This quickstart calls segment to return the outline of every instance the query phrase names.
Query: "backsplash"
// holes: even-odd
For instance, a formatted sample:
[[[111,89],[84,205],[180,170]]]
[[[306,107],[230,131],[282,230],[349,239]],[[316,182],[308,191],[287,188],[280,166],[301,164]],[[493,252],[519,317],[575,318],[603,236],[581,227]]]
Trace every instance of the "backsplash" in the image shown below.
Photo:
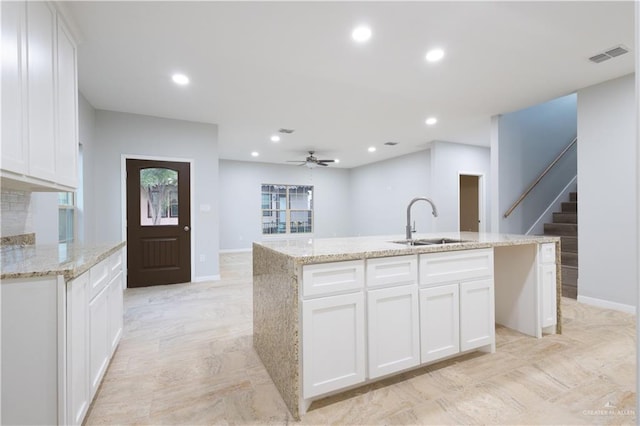
[[[0,219],[1,224],[0,231],[0,237],[10,237],[33,233],[34,230],[31,207],[31,193],[24,191],[8,190],[2,189],[0,192]]]

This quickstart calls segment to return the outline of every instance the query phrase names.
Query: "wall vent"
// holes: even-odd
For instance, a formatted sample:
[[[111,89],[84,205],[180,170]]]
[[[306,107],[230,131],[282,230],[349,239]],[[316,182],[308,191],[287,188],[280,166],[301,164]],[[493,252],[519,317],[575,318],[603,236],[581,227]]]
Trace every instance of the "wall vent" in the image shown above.
[[[294,129],[290,129],[283,128],[279,129],[279,132],[285,134],[290,134],[294,132]]]
[[[589,58],[589,60],[595,63],[600,63],[615,57],[628,53],[629,49],[622,45],[618,45],[620,46],[613,47],[601,53],[599,53]]]
[[[398,144],[398,142],[394,142],[390,141],[389,142],[385,142],[384,145],[391,146],[399,145]]]

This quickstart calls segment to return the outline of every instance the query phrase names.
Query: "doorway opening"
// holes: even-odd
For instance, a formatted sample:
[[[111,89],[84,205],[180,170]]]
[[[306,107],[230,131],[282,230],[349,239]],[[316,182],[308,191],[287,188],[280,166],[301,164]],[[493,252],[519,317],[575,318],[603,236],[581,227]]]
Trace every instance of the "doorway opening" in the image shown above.
[[[484,224],[483,191],[483,181],[484,177],[482,174],[464,173],[459,173],[459,184],[458,188],[459,198],[458,208],[459,218],[459,231],[464,232],[485,232]]]

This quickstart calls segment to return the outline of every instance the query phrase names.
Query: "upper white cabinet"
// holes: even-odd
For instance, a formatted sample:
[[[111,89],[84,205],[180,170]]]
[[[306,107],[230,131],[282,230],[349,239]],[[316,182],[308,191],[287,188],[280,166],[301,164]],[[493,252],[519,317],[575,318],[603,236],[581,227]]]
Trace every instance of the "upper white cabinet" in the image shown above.
[[[38,191],[73,191],[77,185],[77,161],[78,141],[76,45],[61,16],[50,2],[2,2],[2,61],[2,138],[1,173],[3,186]]]
[[[25,42],[26,20],[26,2],[1,2],[2,42],[2,69],[1,76],[2,126],[1,169],[19,174],[27,173],[27,146],[24,142],[25,137],[26,109],[26,79],[22,77],[26,70],[26,46]]]

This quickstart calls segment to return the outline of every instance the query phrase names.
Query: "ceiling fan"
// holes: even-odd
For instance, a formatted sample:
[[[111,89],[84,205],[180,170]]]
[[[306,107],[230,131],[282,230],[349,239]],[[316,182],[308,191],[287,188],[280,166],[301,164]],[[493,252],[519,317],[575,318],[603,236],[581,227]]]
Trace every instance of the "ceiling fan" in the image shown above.
[[[314,168],[318,166],[328,166],[327,162],[328,163],[332,163],[336,161],[332,159],[330,160],[321,160],[317,159],[314,155],[315,151],[308,151],[309,155],[306,159],[301,161],[299,160],[290,160],[287,162],[301,163],[298,165],[302,166],[305,165],[309,168]]]

